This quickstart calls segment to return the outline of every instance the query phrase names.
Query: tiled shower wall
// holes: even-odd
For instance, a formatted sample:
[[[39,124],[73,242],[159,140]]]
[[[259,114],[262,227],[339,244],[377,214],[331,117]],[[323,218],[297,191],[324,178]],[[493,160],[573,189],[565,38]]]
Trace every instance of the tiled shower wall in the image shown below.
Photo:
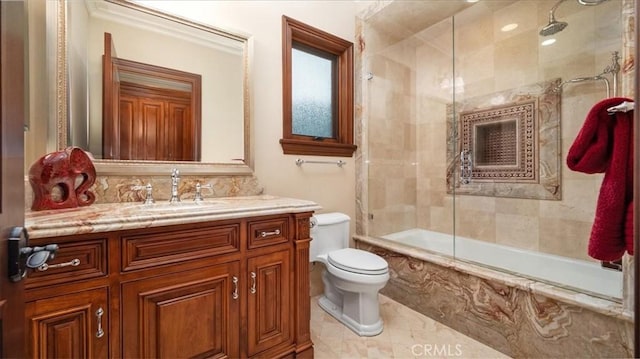
[[[455,208],[455,235],[573,258],[587,259],[586,249],[602,176],[571,172],[564,163],[567,151],[579,131],[590,108],[607,95],[601,81],[571,84],[564,87],[561,101],[562,201],[458,195],[455,199],[446,193],[446,106],[454,101],[459,102],[472,98],[556,78],[566,79],[596,75],[609,65],[612,51],[622,51],[622,0],[608,1],[598,6],[581,6],[574,2],[564,2],[555,15],[570,24],[556,36],[557,43],[543,48],[538,31],[548,22],[548,12],[555,1],[516,1],[505,7],[505,2],[481,2],[423,30],[403,37],[397,26],[364,21],[363,36],[366,47],[363,72],[370,72],[374,77],[364,83],[368,99],[362,106],[367,106],[368,158],[368,210],[373,219],[367,222],[369,235],[380,235],[416,227],[452,234]],[[411,13],[416,2],[394,2],[381,11],[400,13],[399,6]],[[509,33],[499,29],[508,23],[518,23],[518,27]],[[403,24],[407,30],[412,24]]]
[[[374,77],[370,81],[369,122],[369,182],[369,203],[373,219],[370,223],[372,233],[379,235],[416,227],[417,182],[416,163],[416,140],[417,142],[415,79],[415,51],[403,42],[396,46],[392,46],[384,50],[382,54],[371,59],[370,70]]]

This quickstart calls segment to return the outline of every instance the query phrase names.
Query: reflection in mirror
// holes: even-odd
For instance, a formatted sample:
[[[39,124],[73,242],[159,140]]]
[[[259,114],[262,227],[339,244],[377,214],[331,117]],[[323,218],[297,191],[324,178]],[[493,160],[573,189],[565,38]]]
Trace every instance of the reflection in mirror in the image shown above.
[[[55,126],[49,125],[47,152],[71,145],[78,146],[90,151],[96,159],[109,157],[103,153],[103,107],[102,66],[104,33],[111,33],[120,59],[201,75],[201,110],[199,148],[201,163],[181,164],[185,174],[190,172],[208,174],[251,173],[249,130],[248,67],[248,38],[163,13],[128,1],[118,0],[102,0],[71,1],[57,0],[58,10],[47,4],[47,26],[51,29],[49,22],[58,22],[56,52],[63,56],[48,58],[48,62],[64,63],[55,71],[68,82],[68,86],[48,86],[50,92],[56,92],[56,113],[63,107],[68,114],[59,116]],[[129,167],[127,161],[98,160],[96,164],[98,169],[124,173]],[[176,163],[153,161],[149,163],[137,161],[135,165],[145,174],[156,171],[139,167],[151,166],[161,173]],[[47,39],[47,47],[51,50],[51,39]],[[49,73],[56,66],[48,64]],[[50,148],[53,142],[56,148]],[[52,115],[50,121],[55,121]]]
[[[104,32],[104,50],[102,70],[103,95],[102,100],[102,154],[105,159],[180,161],[200,160],[201,116],[201,75],[128,60],[116,57],[115,48],[111,34]]]

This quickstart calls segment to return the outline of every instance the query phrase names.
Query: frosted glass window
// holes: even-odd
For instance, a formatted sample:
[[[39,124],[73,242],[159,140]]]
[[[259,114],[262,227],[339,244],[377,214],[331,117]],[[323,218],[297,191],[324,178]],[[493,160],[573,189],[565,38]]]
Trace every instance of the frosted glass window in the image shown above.
[[[292,52],[292,134],[310,136],[316,138],[335,138],[334,131],[333,74],[333,64],[334,60],[312,54],[293,47]]]
[[[279,140],[284,154],[351,157],[357,148],[353,143],[354,88],[353,65],[353,43],[283,15],[283,62],[283,89],[283,137]]]

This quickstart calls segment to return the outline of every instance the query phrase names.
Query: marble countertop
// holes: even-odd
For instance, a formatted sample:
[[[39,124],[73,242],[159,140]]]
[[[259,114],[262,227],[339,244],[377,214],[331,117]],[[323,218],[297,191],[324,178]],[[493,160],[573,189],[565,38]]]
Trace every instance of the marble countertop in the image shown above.
[[[97,232],[102,232],[180,224],[277,214],[315,211],[321,209],[319,205],[311,201],[266,195],[255,196],[212,198],[197,204],[192,201],[183,201],[179,203],[158,202],[154,204],[147,205],[140,203],[116,203],[94,204],[90,206],[70,209],[38,211],[26,211],[25,216],[25,226],[31,238],[39,238]]]

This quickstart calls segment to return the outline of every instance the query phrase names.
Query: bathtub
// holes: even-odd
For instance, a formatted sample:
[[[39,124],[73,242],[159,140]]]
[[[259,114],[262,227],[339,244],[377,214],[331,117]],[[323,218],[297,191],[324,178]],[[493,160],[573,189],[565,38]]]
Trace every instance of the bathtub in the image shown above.
[[[621,299],[623,294],[623,272],[606,268],[602,268],[599,263],[567,258],[559,256],[514,248],[502,245],[456,236],[455,241],[455,258],[481,264],[530,278],[564,286],[576,290],[610,298]],[[454,257],[453,235],[420,229],[410,229],[382,236],[382,238],[429,251]]]
[[[633,357],[633,315],[617,297],[621,296],[622,276],[620,272],[600,268],[599,264],[531,252],[465,238],[456,237],[455,257],[453,257],[453,236],[445,234],[414,229],[381,237],[354,235],[353,239],[357,248],[377,254],[389,263],[390,280],[380,293],[459,332],[514,358],[586,358]]]

